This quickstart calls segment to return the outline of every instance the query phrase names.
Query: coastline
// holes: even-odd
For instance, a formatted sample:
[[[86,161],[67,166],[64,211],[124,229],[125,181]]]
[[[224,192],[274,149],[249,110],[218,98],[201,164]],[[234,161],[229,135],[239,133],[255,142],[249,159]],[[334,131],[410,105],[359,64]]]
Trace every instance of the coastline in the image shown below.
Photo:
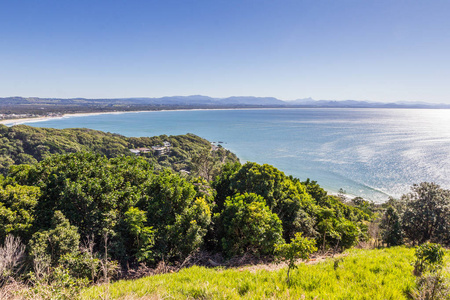
[[[256,110],[279,109],[292,109],[290,108],[193,108],[191,109],[187,108],[182,109],[172,109],[151,110],[129,111],[122,111],[100,112],[76,113],[72,113],[64,114],[60,116],[50,116],[30,118],[6,119],[0,120],[0,124],[4,125],[9,126],[19,125],[25,123],[29,123],[40,122],[49,120],[66,118],[71,117],[78,117],[99,115],[112,114],[138,113],[149,112],[177,111],[196,111],[219,110]]]
[[[331,195],[337,195],[341,187],[347,191],[346,197],[353,198],[358,196],[378,202],[385,201],[390,196],[397,197],[406,192],[413,182],[408,178],[408,187],[399,192],[404,187],[399,184],[392,184],[387,188],[380,188],[378,176],[371,182],[372,177],[365,177],[360,180],[348,171],[371,167],[366,157],[378,157],[365,143],[358,142],[361,157],[365,159],[353,164],[350,156],[351,152],[344,143],[336,144],[339,149],[343,149],[344,159],[325,146],[319,156],[311,156],[315,162],[303,162],[303,153],[318,153],[317,146],[310,152],[310,148],[321,141],[318,134],[308,135],[312,129],[323,128],[317,132],[331,130],[345,134],[339,130],[343,121],[356,132],[360,132],[361,117],[379,123],[370,116],[380,116],[381,110],[354,109],[346,113],[343,109],[300,109],[282,108],[278,109],[258,108],[221,108],[219,112],[211,108],[196,108],[197,112],[184,108],[163,110],[137,110],[133,111],[121,110],[102,112],[96,111],[71,113],[30,118],[22,117],[16,115],[16,119],[0,120],[10,128],[17,124],[23,124],[38,128],[43,127],[70,128],[85,127],[128,136],[154,136],[164,134],[173,135],[191,132],[212,141],[223,141],[228,143],[227,147],[245,161],[267,162],[275,166],[287,174],[300,178],[313,177]],[[410,118],[409,114],[422,116],[422,112],[407,111],[408,115],[399,110],[386,112],[390,119],[394,120]],[[436,114],[447,116],[447,112],[429,111],[427,115],[437,127],[442,118],[436,118]],[[259,143],[263,135],[251,136],[251,144],[248,137],[253,132],[269,133],[271,142]],[[271,121],[272,126],[257,126],[253,124],[253,117],[263,117],[262,122]],[[328,116],[339,116],[337,126],[331,125]],[[442,143],[450,142],[450,135],[444,134]],[[379,139],[374,137],[373,149],[378,149]],[[374,175],[382,174],[374,164]],[[334,174],[324,172],[331,165]],[[320,120],[325,120],[324,126],[316,126]],[[303,137],[307,137],[311,143],[302,143]],[[392,171],[387,176],[401,177]],[[308,119],[311,110],[314,110],[313,119]],[[363,115],[353,114],[354,111],[364,111]],[[414,159],[414,153],[409,153],[408,159]],[[441,186],[445,180],[438,176]],[[227,126],[231,133],[223,130]],[[356,118],[359,122],[349,122]],[[416,182],[421,180],[418,174]],[[289,148],[293,144],[297,148]],[[360,159],[355,153],[354,158]],[[289,128],[296,128],[295,132]],[[327,138],[324,142],[330,142]],[[264,119],[269,116],[269,120]]]
[[[39,122],[56,119],[60,119],[70,117],[76,117],[91,116],[95,115],[112,114],[134,113],[143,112],[148,112],[146,111],[119,111],[115,112],[102,112],[82,113],[64,114],[60,116],[48,116],[42,117],[28,118],[10,119],[6,119],[0,120],[0,124],[2,124],[8,126],[12,126],[21,124],[26,123],[30,123]]]
[[[343,110],[350,109],[355,110],[378,109],[405,109],[403,108],[364,108],[328,107],[236,107],[232,108],[192,108],[170,109],[150,110],[128,111],[93,112],[71,113],[64,114],[60,116],[47,116],[31,118],[5,119],[0,119],[0,124],[4,125],[9,126],[19,125],[25,123],[32,123],[45,121],[54,119],[58,119],[72,117],[78,117],[98,115],[111,114],[139,113],[146,112],[181,111],[194,111],[225,110],[276,110],[307,109],[330,109]]]

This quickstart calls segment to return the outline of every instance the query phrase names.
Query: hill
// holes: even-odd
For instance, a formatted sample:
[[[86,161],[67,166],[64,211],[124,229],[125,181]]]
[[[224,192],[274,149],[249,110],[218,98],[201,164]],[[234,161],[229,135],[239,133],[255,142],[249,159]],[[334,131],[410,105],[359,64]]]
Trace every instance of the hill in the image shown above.
[[[109,158],[120,156],[134,156],[133,149],[144,148],[139,154],[151,163],[155,169],[168,168],[178,172],[182,170],[190,172],[195,168],[194,160],[202,154],[208,153],[212,148],[211,143],[206,140],[192,134],[173,136],[164,135],[153,137],[127,137],[117,134],[103,132],[84,128],[66,129],[39,128],[23,125],[8,127],[0,124],[0,173],[5,174],[11,165],[24,164],[34,164],[54,154],[64,154],[85,151],[101,154]],[[219,145],[214,147],[212,158],[214,162],[234,162],[238,161],[237,157],[232,153]],[[168,143],[169,147],[164,147],[164,142]],[[152,148],[160,146],[159,151]]]
[[[225,299],[401,299],[410,299],[416,287],[415,278],[412,273],[413,269],[411,263],[414,259],[414,249],[405,247],[393,247],[395,248],[364,250],[360,249],[348,250],[340,256],[317,263],[300,264],[293,274],[291,284],[286,283],[286,268],[267,271],[265,267],[254,268],[223,269],[219,268],[213,269],[198,267],[183,269],[178,273],[157,275],[136,280],[123,280],[108,285],[107,289],[103,286],[90,287],[82,292],[82,299],[96,299],[109,294],[110,299]]]

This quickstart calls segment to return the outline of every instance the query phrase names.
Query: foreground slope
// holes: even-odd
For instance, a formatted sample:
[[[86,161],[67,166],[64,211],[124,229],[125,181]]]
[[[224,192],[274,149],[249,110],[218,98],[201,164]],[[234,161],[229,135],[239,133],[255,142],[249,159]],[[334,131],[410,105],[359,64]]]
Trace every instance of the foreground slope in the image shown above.
[[[409,295],[415,287],[415,278],[412,273],[413,269],[411,263],[414,259],[414,249],[405,247],[395,247],[391,248],[369,250],[351,249],[340,256],[315,264],[302,264],[293,272],[290,286],[286,282],[286,268],[273,271],[261,270],[254,272],[244,268],[224,270],[220,268],[210,269],[199,267],[188,268],[174,274],[165,274],[142,278],[137,280],[119,281],[107,286],[98,286],[87,289],[82,293],[82,299],[99,299],[109,294],[110,299],[409,299]],[[449,262],[447,254],[447,267]]]

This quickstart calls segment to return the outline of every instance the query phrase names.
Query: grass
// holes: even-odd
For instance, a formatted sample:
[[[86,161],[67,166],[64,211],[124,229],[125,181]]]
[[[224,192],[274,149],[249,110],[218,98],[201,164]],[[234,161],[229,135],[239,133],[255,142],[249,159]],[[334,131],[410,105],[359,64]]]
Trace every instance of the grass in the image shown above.
[[[413,267],[411,263],[414,259],[414,249],[403,247],[369,250],[351,249],[339,258],[329,259],[323,262],[309,265],[301,264],[298,269],[293,271],[290,284],[286,284],[286,268],[273,271],[264,270],[250,271],[244,268],[223,270],[219,268],[211,269],[200,267],[195,267],[184,269],[177,273],[152,276],[136,280],[120,281],[110,284],[108,299],[115,299],[224,299],[372,299],[408,299],[408,294],[415,288],[415,278],[412,274]],[[82,299],[105,299],[105,286],[96,286],[83,290]]]

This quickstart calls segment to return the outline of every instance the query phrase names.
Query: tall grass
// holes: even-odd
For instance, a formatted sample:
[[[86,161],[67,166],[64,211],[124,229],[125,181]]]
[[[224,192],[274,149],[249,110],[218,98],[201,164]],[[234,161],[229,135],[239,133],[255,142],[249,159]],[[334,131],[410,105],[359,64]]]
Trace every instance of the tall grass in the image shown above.
[[[158,275],[135,280],[115,282],[109,286],[109,299],[372,299],[408,299],[408,295],[415,288],[415,278],[412,273],[413,269],[411,263],[414,259],[414,249],[403,247],[394,247],[385,249],[365,250],[353,249],[346,252],[343,256],[315,264],[307,265],[303,264],[293,271],[290,284],[286,283],[286,268],[273,271],[261,270],[250,272],[244,268],[238,269],[209,269],[201,267],[195,267],[184,269],[178,273]],[[92,287],[83,291],[81,299],[99,299],[104,298],[102,287]]]

